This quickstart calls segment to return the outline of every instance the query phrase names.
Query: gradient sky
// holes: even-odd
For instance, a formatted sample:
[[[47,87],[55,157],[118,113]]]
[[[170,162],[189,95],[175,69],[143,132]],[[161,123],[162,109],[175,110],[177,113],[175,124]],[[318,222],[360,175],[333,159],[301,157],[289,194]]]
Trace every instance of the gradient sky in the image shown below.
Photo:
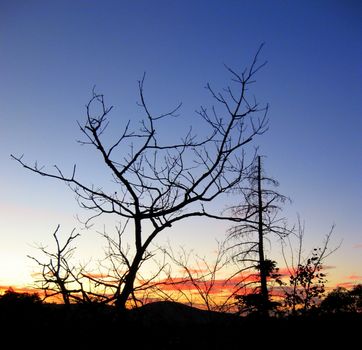
[[[107,102],[115,107],[114,118],[139,120],[141,115],[137,104],[137,80],[147,71],[145,93],[152,109],[161,113],[183,101],[184,127],[193,123],[194,112],[201,105],[210,105],[212,101],[204,88],[207,82],[220,89],[228,85],[230,78],[223,63],[241,72],[248,63],[261,43],[266,42],[260,57],[269,63],[258,75],[254,93],[260,102],[270,104],[270,130],[254,142],[267,157],[265,161],[266,171],[280,182],[280,192],[290,197],[294,202],[285,209],[285,215],[294,223],[298,213],[305,222],[307,247],[320,244],[332,225],[337,224],[331,243],[336,245],[343,239],[342,247],[328,259],[328,265],[337,267],[329,270],[331,281],[345,283],[362,282],[362,244],[361,219],[362,177],[362,4],[358,0],[322,1],[212,1],[184,0],[180,1],[40,0],[2,0],[0,4],[0,155],[1,162],[0,231],[0,285],[20,285],[31,281],[32,266],[26,255],[35,253],[34,243],[51,243],[50,235],[60,223],[64,234],[77,225],[75,215],[80,212],[73,195],[63,184],[39,177],[24,170],[10,158],[10,154],[24,155],[27,161],[51,166],[56,164],[69,172],[76,161],[85,180],[100,183],[108,181],[101,170],[102,166],[94,152],[74,142],[81,136],[76,122],[84,120],[85,108],[94,85],[104,94]],[[206,255],[215,245],[215,238],[222,239],[226,233],[224,225],[194,220],[180,224],[173,232],[165,232],[160,239],[187,246]],[[91,256],[101,245],[94,232],[83,232],[81,242],[85,255]],[[280,248],[275,245],[271,258],[279,254]],[[180,124],[170,134],[177,136]]]

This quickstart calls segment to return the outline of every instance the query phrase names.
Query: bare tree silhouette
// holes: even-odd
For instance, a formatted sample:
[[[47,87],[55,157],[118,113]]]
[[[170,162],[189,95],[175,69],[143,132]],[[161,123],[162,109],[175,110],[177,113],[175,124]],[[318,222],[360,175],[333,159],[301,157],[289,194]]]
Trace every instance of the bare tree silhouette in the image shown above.
[[[60,296],[64,304],[68,305],[72,303],[89,304],[95,303],[100,304],[111,304],[114,300],[114,292],[121,281],[123,281],[128,272],[126,262],[128,254],[128,249],[124,248],[121,243],[122,231],[118,228],[116,237],[112,237],[105,233],[101,233],[106,245],[104,251],[104,257],[93,264],[82,264],[78,262],[74,262],[74,253],[76,249],[74,245],[75,241],[80,235],[76,234],[72,231],[63,245],[58,237],[60,226],[58,226],[53,234],[56,249],[52,250],[49,247],[39,246],[39,250],[43,253],[43,259],[27,256],[37,263],[41,270],[37,275],[35,282],[35,287],[44,291],[44,299],[54,298]],[[130,298],[135,306],[143,303],[142,299],[147,299],[148,290],[154,290],[159,284],[158,279],[162,279],[170,274],[168,265],[165,261],[165,254],[158,254],[164,260],[158,260],[152,258],[160,249],[156,249],[151,253],[145,255],[140,265],[149,260],[153,259],[153,266],[152,275],[148,275],[147,278],[139,274],[137,281],[137,286],[135,286]]]
[[[256,311],[265,316],[268,316],[268,311],[274,303],[270,302],[268,287],[268,279],[272,279],[279,282],[277,270],[275,262],[265,257],[265,244],[266,236],[273,233],[280,237],[285,237],[293,231],[287,228],[284,218],[279,216],[281,209],[280,205],[288,199],[275,190],[279,183],[274,179],[266,176],[262,169],[261,158],[259,155],[255,160],[250,172],[248,180],[249,184],[244,187],[240,187],[238,192],[242,194],[242,203],[232,207],[230,209],[235,216],[242,218],[247,217],[253,220],[248,221],[243,221],[233,226],[229,231],[229,240],[231,243],[230,249],[234,260],[241,264],[242,269],[238,271],[246,274],[244,287],[250,289],[252,285],[256,286],[249,295],[241,295],[237,298],[246,309]]]
[[[73,287],[79,279],[79,273],[75,271],[74,267],[69,264],[75,248],[71,246],[72,243],[80,234],[74,234],[74,230],[70,235],[62,246],[57,236],[60,226],[58,225],[53,235],[56,245],[56,251],[52,252],[45,247],[41,246],[39,248],[47,258],[47,262],[42,262],[37,258],[30,256],[29,257],[35,261],[41,269],[40,275],[35,282],[36,287],[37,287],[45,292],[45,298],[54,297],[60,295],[64,304],[69,305],[73,299],[78,302],[82,300],[80,294],[82,289]]]
[[[197,113],[209,131],[209,135],[199,140],[191,130],[178,142],[163,144],[159,134],[159,123],[166,122],[180,110],[181,104],[169,112],[156,114],[148,106],[144,92],[145,76],[138,82],[140,105],[145,115],[139,130],[131,130],[131,122],[126,120],[123,132],[109,147],[105,137],[112,108],[106,105],[104,96],[93,91],[93,95],[86,107],[86,122],[78,125],[84,137],[80,144],[94,147],[100,154],[106,167],[111,171],[113,181],[117,184],[117,190],[106,192],[101,184],[89,186],[78,177],[75,164],[71,174],[67,175],[56,165],[54,172],[49,172],[37,164],[30,165],[24,161],[23,156],[11,156],[27,169],[40,175],[62,181],[76,194],[80,207],[94,213],[88,217],[87,224],[96,217],[106,214],[114,214],[124,221],[122,234],[132,232],[133,244],[132,254],[124,254],[120,244],[118,252],[124,268],[117,281],[113,281],[109,286],[113,291],[112,299],[120,310],[124,309],[128,300],[136,288],[135,283],[142,262],[149,256],[150,245],[157,235],[179,221],[192,217],[206,217],[214,219],[246,222],[253,218],[254,212],[246,212],[237,216],[222,214],[211,209],[208,204],[241,187],[241,183],[247,179],[250,165],[245,155],[245,146],[251,142],[255,136],[263,134],[267,128],[267,116],[268,106],[260,107],[249,91],[257,73],[266,64],[258,62],[261,46],[253,59],[250,66],[240,74],[226,66],[234,86],[229,86],[222,92],[217,92],[207,83],[207,89],[217,104],[209,110],[202,106]]]
[[[235,296],[239,290],[239,281],[237,278],[233,279],[228,278],[237,267],[231,259],[227,248],[224,242],[217,242],[217,247],[214,252],[212,259],[199,256],[192,251],[188,251],[182,247],[176,252],[171,246],[164,250],[165,256],[169,257],[172,265],[178,269],[175,275],[171,269],[168,278],[162,283],[156,285],[157,289],[152,292],[167,300],[185,302],[191,306],[196,306],[210,311],[225,312],[235,311]]]

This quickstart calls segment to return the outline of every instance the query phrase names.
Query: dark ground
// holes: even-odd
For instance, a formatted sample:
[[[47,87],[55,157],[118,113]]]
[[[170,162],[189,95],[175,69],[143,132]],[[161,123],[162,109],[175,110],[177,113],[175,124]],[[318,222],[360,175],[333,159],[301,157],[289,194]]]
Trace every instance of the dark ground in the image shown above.
[[[3,343],[10,342],[10,346],[20,347],[21,344],[31,348],[42,348],[92,349],[96,347],[118,349],[236,349],[260,349],[264,344],[270,349],[289,349],[293,348],[314,349],[324,349],[330,346],[361,348],[362,314],[325,315],[305,317],[262,320],[257,318],[243,318],[228,314],[214,313],[192,308],[181,304],[168,302],[160,302],[147,305],[141,308],[130,311],[124,316],[120,317],[110,308],[95,306],[74,305],[67,309],[64,305],[43,304],[13,305],[0,305],[0,335]]]

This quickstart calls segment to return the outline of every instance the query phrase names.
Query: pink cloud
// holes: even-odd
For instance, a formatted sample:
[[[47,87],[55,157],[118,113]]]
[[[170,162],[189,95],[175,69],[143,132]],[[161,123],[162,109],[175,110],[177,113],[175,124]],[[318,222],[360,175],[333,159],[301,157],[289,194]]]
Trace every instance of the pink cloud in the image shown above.
[[[356,244],[352,247],[356,249],[361,249],[362,247],[362,243],[358,243],[360,244]]]

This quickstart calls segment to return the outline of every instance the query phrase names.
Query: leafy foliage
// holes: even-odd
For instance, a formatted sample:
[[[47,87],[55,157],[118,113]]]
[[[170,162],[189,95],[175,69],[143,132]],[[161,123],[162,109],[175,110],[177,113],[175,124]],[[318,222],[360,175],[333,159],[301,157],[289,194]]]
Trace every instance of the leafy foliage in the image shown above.
[[[314,248],[310,258],[308,258],[304,264],[300,263],[294,273],[290,275],[289,285],[291,288],[285,290],[285,302],[286,306],[291,307],[294,313],[297,309],[301,309],[304,312],[314,307],[319,303],[325,292],[326,274],[322,272],[323,267],[321,260],[323,256],[323,250],[320,248]]]
[[[2,295],[0,297],[0,305],[2,306],[7,305],[16,306],[14,305],[28,306],[32,305],[41,304],[42,303],[41,299],[37,293],[23,293],[15,292],[14,290],[10,288]]]
[[[264,300],[260,292],[260,286],[257,286],[253,292],[246,294],[242,295],[238,295],[235,297],[238,310],[239,314],[259,314],[264,309],[271,311],[276,309],[281,303],[274,301],[269,298],[266,306]],[[266,271],[266,276],[268,280],[269,290],[275,283],[279,285],[283,284],[276,261],[265,259],[263,263],[264,265],[264,271]],[[260,271],[261,267],[259,263],[256,267],[257,270]]]
[[[362,285],[358,283],[352,290],[348,290],[343,287],[338,287],[331,291],[321,303],[321,308],[324,312],[331,313],[359,312],[362,312]]]
[[[16,292],[10,288],[2,295],[0,295],[0,325],[7,324],[11,326],[16,325],[20,323],[26,323],[33,322],[37,319],[37,315],[38,315],[43,305],[42,301],[37,293],[22,293]]]

